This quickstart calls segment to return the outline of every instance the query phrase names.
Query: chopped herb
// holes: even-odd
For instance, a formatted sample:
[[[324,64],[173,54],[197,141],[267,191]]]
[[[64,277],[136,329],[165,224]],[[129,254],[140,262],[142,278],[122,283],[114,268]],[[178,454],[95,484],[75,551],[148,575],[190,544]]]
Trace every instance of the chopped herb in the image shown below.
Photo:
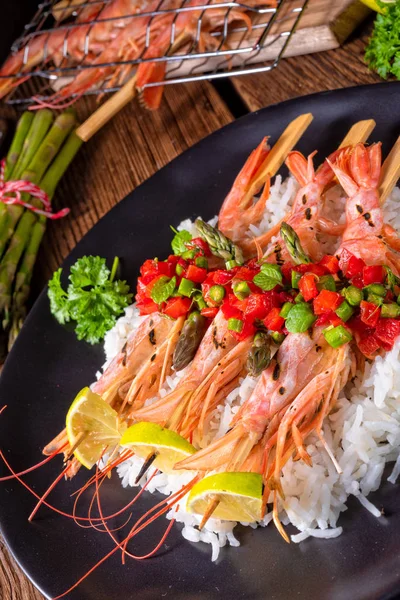
[[[176,278],[174,277],[170,279],[166,276],[161,276],[154,284],[151,290],[151,298],[156,304],[160,304],[168,299],[173,293],[175,289],[176,283]]]
[[[192,240],[192,236],[187,230],[178,231],[171,226],[172,231],[176,234],[172,240],[171,245],[173,251],[175,255],[179,255],[184,253],[187,249],[185,244]]]
[[[124,280],[113,281],[118,265],[118,259],[114,260],[112,272],[107,268],[105,259],[97,256],[83,256],[71,268],[69,277],[70,283],[66,291],[62,288],[61,281],[62,268],[58,269],[54,274],[48,285],[48,295],[50,302],[50,310],[59,323],[63,324],[72,320],[76,321],[76,332],[78,339],[94,344],[103,339],[106,332],[114,326],[116,319],[131,302],[132,296],[129,292],[129,287]]]
[[[264,291],[269,291],[271,290],[282,282],[282,273],[280,267],[274,264],[264,263],[261,267],[261,271],[254,277],[253,282]]]
[[[365,58],[369,68],[377,72],[381,77],[385,79],[392,74],[398,79],[400,78],[400,2],[398,1],[388,4],[377,0],[378,5],[384,10],[384,14],[379,14],[375,21],[373,32],[366,50]]]

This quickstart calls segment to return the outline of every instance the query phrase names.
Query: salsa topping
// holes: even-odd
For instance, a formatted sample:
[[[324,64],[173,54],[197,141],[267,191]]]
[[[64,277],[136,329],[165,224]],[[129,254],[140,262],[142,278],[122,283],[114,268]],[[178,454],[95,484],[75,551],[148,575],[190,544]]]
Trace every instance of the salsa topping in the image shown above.
[[[311,262],[302,249],[299,238],[291,227],[285,223],[281,226],[281,235],[292,260],[279,265],[254,258],[244,263],[238,248],[215,228],[197,219],[196,224],[202,236],[194,239],[188,231],[176,232],[172,242],[173,253],[164,262],[157,259],[145,261],[140,270],[136,299],[141,315],[158,311],[173,319],[195,313],[202,316],[208,325],[220,310],[227,321],[228,329],[238,342],[254,335],[253,347],[250,352],[248,364],[252,373],[259,373],[270,363],[270,342],[281,343],[288,333],[303,333],[314,327],[322,327],[325,340],[335,349],[354,340],[363,354],[370,358],[380,347],[389,351],[400,332],[400,279],[385,265],[366,265],[363,260],[344,249],[340,256],[326,255],[317,263]]]

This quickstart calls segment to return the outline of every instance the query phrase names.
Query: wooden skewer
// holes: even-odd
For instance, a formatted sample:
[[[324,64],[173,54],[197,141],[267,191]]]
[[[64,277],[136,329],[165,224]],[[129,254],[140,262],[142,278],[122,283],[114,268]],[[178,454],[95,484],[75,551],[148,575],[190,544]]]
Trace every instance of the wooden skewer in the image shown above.
[[[379,188],[380,199],[383,204],[393,189],[400,177],[400,136],[399,136],[382,166],[381,177]]]
[[[288,125],[275,144],[272,148],[264,162],[257,180],[254,184],[254,187],[259,187],[265,181],[268,176],[272,177],[278,172],[288,154],[294,147],[297,143],[312,121],[314,116],[310,113],[306,113],[299,116]]]
[[[376,125],[376,122],[372,119],[360,121],[354,124],[350,129],[340,145],[339,148],[343,148],[347,146],[354,145],[358,143],[362,143],[366,142]]]
[[[102,105],[81,125],[77,128],[76,133],[79,138],[86,142],[114,116],[135,97],[136,93],[135,81],[137,76],[133,76],[129,81],[108,100]]]

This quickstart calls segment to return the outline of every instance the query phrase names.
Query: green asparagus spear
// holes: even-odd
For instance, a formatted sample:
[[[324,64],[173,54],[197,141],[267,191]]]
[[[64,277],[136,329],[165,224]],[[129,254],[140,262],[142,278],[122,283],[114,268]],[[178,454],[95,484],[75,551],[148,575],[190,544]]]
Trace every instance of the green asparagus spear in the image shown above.
[[[280,233],[283,241],[293,261],[297,264],[305,264],[310,263],[310,259],[303,250],[299,237],[291,226],[284,222],[283,222],[280,229]]]
[[[248,372],[251,376],[256,377],[264,370],[268,367],[271,361],[271,338],[267,333],[261,332],[257,332],[254,338],[253,344],[249,352],[246,365]]]
[[[202,339],[205,331],[205,327],[206,319],[197,312],[193,312],[185,322],[173,355],[173,367],[178,371],[186,367],[191,362],[194,357]]]
[[[33,112],[27,111],[22,114],[22,115],[17,124],[15,134],[6,158],[6,163],[4,176],[6,181],[11,179],[14,168],[18,161],[27,135],[32,123],[34,116]]]
[[[244,261],[241,249],[237,246],[219,230],[206,223],[200,219],[197,219],[195,224],[200,234],[207,242],[213,255],[223,259],[226,262],[231,261],[235,261],[239,264],[243,264]]]
[[[26,111],[21,117],[17,125],[16,131],[10,149],[6,158],[6,163],[4,177],[5,181],[10,180],[13,174],[14,168],[17,163],[22,151],[23,145],[32,123],[34,116],[32,112]],[[0,203],[0,256],[4,248],[7,240],[9,239],[10,235],[9,231],[13,232],[13,221],[14,207]]]
[[[40,244],[46,228],[46,218],[41,216],[38,221],[34,224],[31,236],[18,270],[15,280],[15,286],[11,308],[12,320],[9,342],[9,350],[19,332],[26,314],[25,306],[29,296],[30,290],[30,286],[33,270]],[[75,131],[72,131],[40,183],[41,188],[47,193],[50,199],[53,197],[57,185],[82,144],[82,140],[76,136]]]
[[[26,210],[18,222],[9,245],[0,265],[0,312],[3,311],[8,317],[3,319],[3,326],[7,326],[8,319],[10,310],[12,287],[17,267],[23,253],[28,244],[32,228],[37,219],[36,215],[32,211]],[[39,183],[43,175],[75,123],[75,117],[73,113],[69,112],[58,116],[52,127],[40,146],[36,154],[33,158],[25,175],[30,182]],[[22,214],[24,210],[20,205],[13,208],[19,208]],[[38,205],[40,204],[34,199],[31,204]]]
[[[24,141],[21,153],[13,171],[12,176],[13,180],[20,179],[23,173],[28,169],[29,165],[39,148],[49,130],[53,120],[52,112],[48,109],[43,109],[36,112]]]
[[[54,125],[47,134],[53,118],[51,111],[44,109],[37,112],[25,139],[19,159],[12,173],[13,179],[23,179],[38,184],[43,173],[37,173],[31,165],[37,166],[36,157],[42,148],[46,148],[51,145],[52,137],[49,144],[45,144],[54,128]],[[0,234],[0,256],[2,256],[19,220],[23,214],[24,208],[18,205],[9,205],[1,219]],[[29,200],[29,194],[22,194],[22,198],[25,202]]]

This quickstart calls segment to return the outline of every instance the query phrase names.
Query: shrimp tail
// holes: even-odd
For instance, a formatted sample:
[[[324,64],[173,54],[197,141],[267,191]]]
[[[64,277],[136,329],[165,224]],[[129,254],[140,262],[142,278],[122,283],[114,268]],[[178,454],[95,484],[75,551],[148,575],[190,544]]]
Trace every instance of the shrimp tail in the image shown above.
[[[231,430],[225,435],[211,444],[211,445],[199,451],[193,455],[177,463],[174,468],[201,471],[211,471],[228,465],[247,436],[247,434],[243,426],[239,425]]]
[[[193,392],[192,386],[188,385],[183,385],[178,387],[166,396],[158,400],[152,404],[134,411],[128,416],[136,421],[147,421],[159,423],[170,428],[174,428],[175,421],[180,422],[183,417],[184,410]]]

